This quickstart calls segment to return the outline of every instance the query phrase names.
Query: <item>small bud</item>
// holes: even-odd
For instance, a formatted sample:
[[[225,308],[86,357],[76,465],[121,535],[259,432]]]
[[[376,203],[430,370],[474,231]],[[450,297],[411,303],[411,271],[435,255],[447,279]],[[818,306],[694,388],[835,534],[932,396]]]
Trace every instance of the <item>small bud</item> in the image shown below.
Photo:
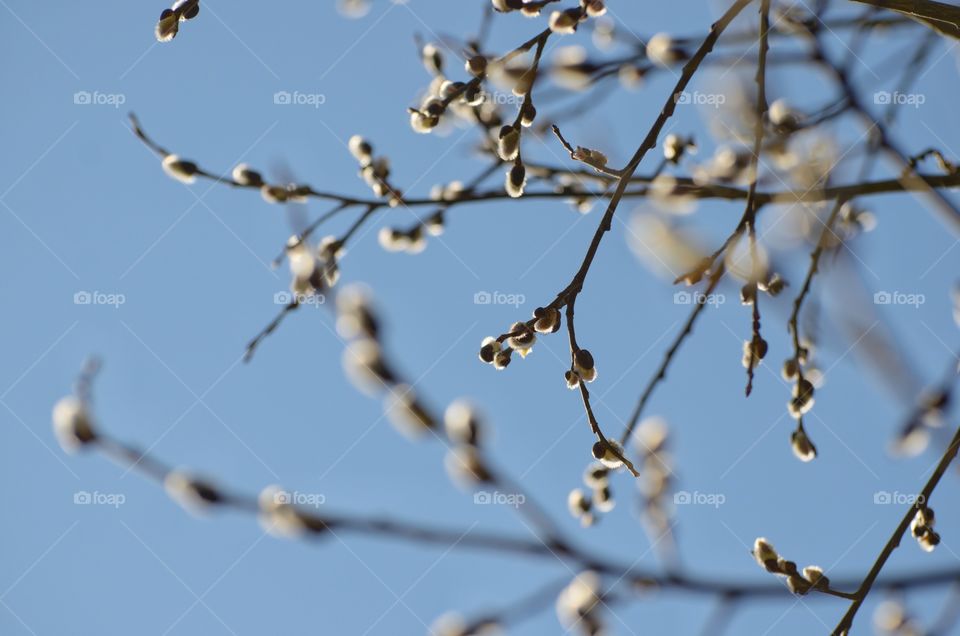
[[[486,57],[481,55],[474,55],[467,60],[465,64],[466,71],[475,77],[480,77],[485,75],[488,65],[488,61]]]
[[[799,575],[791,575],[787,577],[787,587],[793,594],[800,595],[804,595],[808,593],[811,588],[811,584]]]
[[[411,127],[416,133],[425,134],[431,132],[439,123],[439,117],[430,115],[415,109],[410,109],[410,121]]]
[[[52,417],[55,435],[62,449],[66,452],[71,453],[76,452],[79,448],[96,440],[96,436],[90,415],[84,402],[74,396],[69,396],[58,401],[54,407]]]
[[[520,110],[521,122],[521,126],[528,127],[532,126],[537,115],[537,111],[532,102],[525,101]]]
[[[422,48],[421,53],[422,62],[427,71],[437,75],[442,75],[443,69],[443,57],[439,49],[433,43],[428,43]]]
[[[597,374],[593,357],[591,353],[585,349],[578,349],[574,354],[574,370],[581,379],[586,382],[593,382],[596,378]]]
[[[551,15],[549,21],[549,27],[552,32],[559,34],[572,34],[576,31],[582,12],[578,9],[569,9],[562,11],[554,11]]]
[[[505,190],[510,197],[515,198],[522,197],[526,183],[526,171],[524,165],[522,164],[514,164],[510,170],[506,173]]]
[[[209,483],[193,477],[179,470],[173,470],[168,473],[164,480],[164,487],[169,496],[187,510],[195,513],[201,511],[206,507],[223,501],[224,497],[214,486]]]
[[[245,163],[241,163],[234,168],[232,172],[232,177],[235,182],[243,186],[255,187],[259,187],[263,185],[263,179],[259,172],[251,169],[249,165]]]
[[[600,463],[591,463],[584,472],[583,479],[584,483],[594,489],[601,487],[609,483],[609,468]]]
[[[782,292],[786,285],[786,281],[784,281],[778,273],[774,273],[770,279],[765,283],[759,283],[757,287],[774,297],[778,295]]]
[[[580,383],[580,377],[575,371],[571,370],[567,370],[565,373],[565,377],[567,388],[571,390],[574,390],[578,388]]]
[[[199,0],[177,0],[172,7],[173,11],[179,15],[181,21],[186,21],[195,18],[199,13]]]
[[[646,46],[646,53],[648,58],[653,64],[663,67],[669,67],[684,58],[682,51],[676,47],[672,38],[668,33],[658,33],[651,37]]]
[[[186,184],[190,184],[194,182],[198,171],[198,166],[192,162],[180,159],[180,157],[174,154],[168,154],[162,161],[162,168],[169,176]]]
[[[597,510],[604,513],[609,512],[615,507],[615,504],[609,484],[605,484],[594,489],[594,496],[593,498],[594,504]]]
[[[561,317],[558,309],[550,307],[546,308],[539,307],[534,310],[533,315],[535,319],[534,328],[538,333],[554,333],[559,329]]]
[[[261,186],[260,191],[262,197],[267,203],[278,204],[286,203],[289,198],[289,192],[285,186],[265,184]]]
[[[506,368],[510,363],[513,350],[508,348],[500,351],[495,354],[493,362],[495,369],[502,370]]]
[[[829,579],[823,574],[823,570],[817,566],[807,566],[802,570],[803,577],[810,582],[814,589],[824,590],[829,588]]]
[[[496,11],[506,13],[523,7],[523,0],[492,0],[493,7]]]
[[[598,460],[605,466],[611,469],[617,469],[624,465],[619,456],[623,456],[623,450],[621,445],[615,440],[607,440],[607,445],[598,440],[593,446],[592,451],[594,458]]]
[[[570,491],[567,501],[568,509],[571,515],[576,518],[579,518],[583,515],[590,512],[591,508],[591,500],[581,489],[577,488]]]
[[[445,429],[449,438],[456,443],[477,446],[481,438],[481,423],[475,408],[467,402],[462,400],[456,400],[447,407],[444,416]]]
[[[816,447],[809,438],[803,428],[799,428],[791,434],[791,445],[794,455],[803,462],[809,462],[816,458],[817,454]]]
[[[785,359],[781,372],[781,374],[784,380],[792,380],[798,375],[799,366],[796,359],[791,358],[786,360]]]
[[[519,153],[520,135],[520,131],[516,128],[512,126],[503,126],[500,131],[498,145],[498,154],[503,161],[514,161]]]
[[[606,12],[606,7],[603,0],[581,0],[581,4],[585,7],[586,13],[589,17],[602,17]]]
[[[764,538],[756,538],[752,553],[758,564],[769,571],[774,572],[778,572],[777,563],[779,557],[778,553],[770,543]]]
[[[348,142],[348,147],[352,155],[363,165],[369,164],[372,159],[373,148],[371,144],[359,135],[353,135]]]
[[[172,9],[164,9],[155,28],[155,37],[160,42],[166,42],[170,41],[177,35],[179,27],[179,17]]]
[[[480,360],[489,364],[494,363],[495,356],[501,351],[501,343],[492,337],[488,337],[483,340],[479,354]]]
[[[384,410],[389,419],[400,432],[410,437],[417,437],[434,428],[437,424],[418,399],[412,388],[404,384],[400,384],[390,388],[384,402]]]
[[[492,477],[482,460],[479,451],[473,446],[461,445],[453,448],[446,454],[445,465],[449,475],[456,482],[466,487],[473,486],[491,481]]]
[[[510,329],[512,336],[508,338],[507,343],[510,347],[518,352],[522,357],[526,357],[532,349],[532,347],[536,342],[536,334],[526,323],[520,322],[515,322]]]

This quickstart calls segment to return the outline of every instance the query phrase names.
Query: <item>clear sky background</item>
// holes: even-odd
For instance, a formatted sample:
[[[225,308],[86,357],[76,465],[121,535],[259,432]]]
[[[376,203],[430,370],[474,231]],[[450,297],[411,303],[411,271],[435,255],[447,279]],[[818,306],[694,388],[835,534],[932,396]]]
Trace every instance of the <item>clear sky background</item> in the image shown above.
[[[154,485],[96,456],[66,457],[49,428],[51,405],[68,391],[85,356],[98,353],[106,364],[95,388],[101,427],[158,455],[252,494],[271,482],[325,497],[325,506],[340,513],[380,514],[459,528],[530,534],[508,507],[476,505],[445,476],[441,444],[408,442],[382,416],[382,405],[354,390],[341,373],[341,344],[327,311],[296,311],[247,366],[239,362],[245,342],[275,314],[273,295],[288,288],[287,272],[267,266],[290,233],[286,212],[249,191],[174,182],[129,131],[125,114],[133,110],[161,144],[218,172],[244,160],[268,172],[282,165],[320,189],[367,196],[344,142],[360,132],[393,161],[395,184],[414,195],[483,169],[470,154],[476,133],[421,137],[410,130],[406,111],[429,81],[413,47],[413,34],[467,36],[476,30],[483,2],[459,0],[376,1],[367,17],[347,21],[328,2],[207,2],[172,44],[156,44],[151,29],[163,3],[0,1],[0,113],[0,293],[4,300],[0,346],[0,474],[4,511],[0,525],[0,633],[13,635],[212,634],[418,634],[444,610],[488,610],[572,572],[562,563],[343,536],[315,545],[268,538],[253,520],[233,513],[190,517]],[[911,195],[869,200],[880,225],[827,267],[814,285],[828,311],[821,323],[826,342],[818,363],[829,372],[807,425],[821,456],[809,465],[792,458],[779,364],[789,353],[785,319],[807,258],[774,230],[769,236],[792,288],[764,308],[764,330],[772,350],[746,402],[740,346],[749,329],[749,312],[734,301],[708,309],[648,411],[668,418],[682,490],[725,496],[723,506],[678,506],[677,530],[685,568],[705,576],[769,582],[747,552],[755,537],[766,536],[789,558],[823,566],[832,577],[863,576],[903,513],[903,506],[874,504],[877,491],[913,493],[926,481],[941,444],[914,459],[891,459],[886,447],[911,406],[864,368],[859,348],[830,317],[851,312],[898,343],[910,365],[906,396],[940,378],[958,342],[949,295],[960,261],[955,235]],[[385,221],[409,225],[411,213],[394,210],[361,233],[342,265],[344,282],[365,281],[383,311],[388,349],[436,410],[462,395],[486,405],[495,460],[521,479],[575,539],[625,561],[656,568],[658,561],[636,517],[633,483],[621,474],[613,484],[619,506],[595,528],[584,530],[565,511],[566,492],[579,485],[592,442],[578,397],[563,387],[567,341],[558,333],[501,374],[476,361],[478,343],[549,301],[575,271],[599,219],[598,210],[584,217],[558,202],[494,202],[454,210],[447,233],[416,257],[383,252],[375,231]],[[690,308],[673,302],[674,289],[640,263],[626,239],[636,202],[625,203],[603,244],[577,308],[579,340],[595,353],[600,374],[592,388],[603,427],[617,432]],[[941,39],[916,87],[924,105],[904,108],[895,136],[915,152],[932,145],[959,156],[957,50]],[[675,79],[662,72],[638,92],[624,93],[565,131],[577,142],[605,149],[614,166],[625,163],[657,114]],[[730,634],[826,634],[847,607],[838,598],[782,596],[738,613]],[[614,608],[616,634],[697,633],[712,605],[705,598],[665,593]],[[702,35],[724,7],[688,0],[648,3],[609,1],[612,16],[644,38],[658,31]],[[908,537],[885,569],[892,573],[960,563],[957,477],[949,475],[933,500],[944,545],[927,555]],[[868,47],[854,69],[864,91],[892,90],[898,65],[923,31],[914,27]],[[707,203],[686,221],[712,246],[738,221],[741,204]],[[822,76],[771,79],[770,93],[812,107],[830,100]],[[490,49],[508,51],[544,25],[512,14],[495,19]],[[698,135],[702,158],[712,152],[701,109],[680,107],[669,129]],[[925,295],[921,306],[874,306],[869,299],[876,290]],[[475,305],[474,294],[484,291],[525,295],[523,306]],[[277,90],[325,95],[318,107],[274,104]],[[517,633],[556,634],[553,608],[517,627]],[[124,295],[122,306],[76,305],[73,296],[82,291]],[[859,140],[862,130],[841,119],[828,130],[841,148]],[[123,495],[122,506],[74,504],[80,491]],[[729,86],[735,76],[707,70],[693,84],[702,91]],[[557,164],[566,160],[553,139],[524,151]],[[79,91],[122,97],[123,105],[74,103]],[[934,616],[944,594],[926,592],[914,607]],[[858,616],[858,633],[867,633],[877,593]],[[770,207],[760,218],[765,233],[786,211]],[[549,43],[589,45],[587,31]],[[316,201],[307,207],[311,219],[328,208]],[[329,228],[342,233],[346,216]]]

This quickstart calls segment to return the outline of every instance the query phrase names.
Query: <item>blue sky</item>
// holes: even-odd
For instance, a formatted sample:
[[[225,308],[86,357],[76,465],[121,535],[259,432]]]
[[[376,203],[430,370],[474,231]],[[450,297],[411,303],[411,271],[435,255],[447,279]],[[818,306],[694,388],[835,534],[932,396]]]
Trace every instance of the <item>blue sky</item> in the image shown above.
[[[154,485],[97,456],[63,456],[50,431],[50,407],[68,390],[85,357],[97,353],[106,363],[95,388],[98,420],[112,435],[150,448],[158,457],[253,494],[269,483],[322,496],[336,512],[385,515],[460,528],[529,534],[508,507],[479,505],[446,478],[439,442],[410,443],[382,417],[382,404],[354,390],[341,372],[342,344],[326,311],[298,310],[246,366],[240,362],[244,343],[274,315],[273,295],[288,288],[287,272],[268,265],[290,233],[287,214],[249,191],[172,181],[130,132],[125,115],[132,110],[161,144],[218,172],[245,160],[269,174],[286,169],[320,189],[368,196],[345,145],[350,134],[365,134],[392,162],[394,183],[411,194],[426,195],[431,185],[474,175],[484,166],[471,156],[475,134],[414,135],[405,112],[430,80],[417,58],[412,36],[472,35],[484,3],[440,0],[378,1],[361,20],[342,19],[330,3],[208,2],[171,44],[155,44],[151,30],[162,4],[0,1],[3,99],[0,199],[0,292],[7,301],[0,338],[0,468],[6,512],[0,530],[0,634],[232,634],[297,633],[416,634],[446,609],[487,610],[573,572],[561,563],[344,536],[315,545],[272,539],[252,520],[233,513],[190,517]],[[838,315],[854,314],[896,342],[910,365],[910,393],[939,379],[959,343],[949,295],[960,261],[955,234],[913,195],[869,199],[880,225],[827,265],[814,287],[824,306],[821,366],[829,372],[807,425],[821,456],[805,465],[792,457],[779,362],[790,354],[785,321],[807,261],[802,249],[785,249],[777,257],[793,287],[764,307],[764,330],[772,351],[745,403],[740,348],[750,323],[732,285],[720,289],[731,301],[708,310],[648,409],[670,423],[680,489],[724,496],[723,506],[678,506],[677,527],[684,567],[701,576],[767,581],[747,552],[755,537],[766,536],[787,556],[841,578],[862,577],[903,513],[903,506],[874,504],[875,492],[910,493],[920,488],[938,458],[934,448],[914,459],[892,459],[886,447],[911,406],[865,368],[860,345],[841,331]],[[619,504],[597,527],[584,530],[566,512],[566,492],[579,485],[592,442],[578,398],[562,386],[567,343],[562,333],[542,340],[532,355],[499,374],[476,360],[478,343],[553,298],[577,268],[599,218],[598,210],[583,217],[557,201],[479,203],[451,211],[447,232],[419,255],[385,253],[375,235],[384,221],[404,226],[415,220],[407,210],[393,210],[360,233],[342,264],[343,281],[367,283],[384,314],[387,349],[435,410],[464,395],[485,406],[496,461],[521,479],[574,538],[624,562],[658,566],[636,516],[633,484],[622,474],[612,484]],[[603,427],[617,432],[690,307],[673,303],[674,288],[644,267],[629,247],[629,222],[642,206],[626,201],[602,246],[577,306],[578,337],[596,356],[600,377],[592,386]],[[914,152],[933,145],[956,159],[957,57],[953,46],[940,40],[914,90],[925,103],[904,108],[894,135]],[[675,81],[664,73],[564,129],[577,142],[605,149],[614,166],[626,163]],[[729,634],[824,634],[847,606],[833,598],[795,599],[785,593],[737,613]],[[712,605],[703,598],[664,593],[615,607],[614,633],[697,633]],[[611,0],[612,16],[645,37],[657,31],[702,35],[724,7],[689,1],[644,6]],[[960,514],[940,503],[956,499],[957,480],[950,474],[933,500],[944,545],[928,556],[908,538],[887,565],[891,573],[960,562]],[[917,46],[919,28],[868,45],[854,66],[866,95],[895,86],[893,54]],[[712,246],[740,219],[740,205],[709,201],[684,222]],[[828,100],[823,77],[803,72],[770,79],[770,93],[811,108]],[[495,19],[489,47],[504,52],[538,31],[543,24],[512,15]],[[709,108],[680,107],[668,129],[697,135],[707,156]],[[874,305],[868,300],[877,290],[924,295],[920,306]],[[553,608],[517,627],[517,633],[557,634]],[[552,162],[566,161],[554,140],[531,141],[524,153]],[[860,140],[862,130],[844,118],[828,130],[841,148]],[[523,295],[522,306],[474,304],[478,291]],[[772,207],[761,214],[760,231],[789,248],[774,227],[787,210]],[[324,96],[318,106],[274,104],[277,91]],[[120,506],[74,504],[78,491],[123,496]],[[693,86],[703,91],[729,86],[734,76],[706,70]],[[944,595],[939,590],[912,601],[922,616],[934,616]],[[79,292],[124,299],[122,304],[75,304]],[[865,634],[878,594],[862,611],[856,626]],[[344,215],[327,229],[340,234],[352,220]],[[560,42],[590,44],[586,31]],[[846,44],[831,38],[831,51],[841,58]],[[311,219],[330,207],[313,201]],[[96,103],[74,103],[83,91]]]

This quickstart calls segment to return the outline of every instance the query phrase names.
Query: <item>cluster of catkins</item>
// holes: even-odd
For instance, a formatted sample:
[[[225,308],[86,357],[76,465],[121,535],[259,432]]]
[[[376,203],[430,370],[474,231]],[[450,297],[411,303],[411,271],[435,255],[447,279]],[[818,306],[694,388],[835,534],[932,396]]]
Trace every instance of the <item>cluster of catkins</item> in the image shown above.
[[[275,485],[264,490],[258,499],[260,520],[266,529],[277,535],[295,535],[306,531],[321,532],[328,526],[320,519],[297,510],[291,503],[290,495]],[[54,432],[62,448],[67,452],[74,452],[83,447],[100,442],[87,401],[76,396],[68,396],[58,401],[53,410],[52,416]],[[189,511],[195,513],[204,512],[208,507],[231,502],[230,497],[211,482],[180,469],[172,469],[156,476],[162,477],[165,492],[176,502]],[[135,450],[121,449],[131,462],[140,462],[141,458]],[[142,463],[146,468],[164,470],[156,463]]]
[[[258,188],[264,201],[273,204],[281,204],[289,202],[306,202],[312,191],[309,186],[293,184],[271,184],[266,182],[261,173],[253,169],[247,163],[240,163],[232,169],[229,182],[236,187]],[[162,159],[161,165],[165,173],[172,178],[189,185],[196,181],[197,176],[216,178],[201,170],[195,162],[181,158],[178,154],[168,153]]]
[[[493,481],[493,475],[486,465],[481,452],[481,443],[485,437],[479,414],[471,404],[463,400],[456,400],[448,406],[444,414],[444,429],[451,446],[445,460],[445,466],[452,480],[465,488],[471,488]]]
[[[787,409],[792,418],[799,420],[813,407],[815,387],[812,380],[815,374],[807,373],[805,366],[810,358],[811,352],[809,346],[802,344],[796,356],[784,361],[781,373],[785,380],[795,382],[792,391],[792,396],[787,405]]]
[[[940,535],[933,528],[935,518],[933,509],[925,505],[921,505],[918,509],[915,516],[910,525],[911,533],[916,539],[923,550],[931,553],[940,542]]]
[[[263,489],[257,497],[257,516],[259,522],[266,532],[277,537],[298,537],[307,534],[323,534],[331,525],[318,515],[301,510],[294,504],[292,494],[277,485],[270,485]],[[204,513],[211,507],[230,503],[230,496],[213,483],[182,469],[169,470],[163,480],[164,488],[170,498],[186,510],[194,514]]]
[[[231,176],[235,184],[243,187],[258,188],[264,201],[273,204],[281,204],[289,202],[297,202],[302,203],[306,202],[311,190],[309,186],[293,184],[273,184],[267,183],[259,172],[253,169],[247,163],[240,163],[232,170]]]
[[[642,421],[634,433],[636,454],[639,458],[640,476],[638,483],[643,505],[643,520],[650,536],[659,539],[666,536],[671,526],[672,510],[670,494],[674,480],[673,461],[667,449],[669,431],[666,421],[660,417],[654,416]]]
[[[552,11],[548,22],[552,32],[563,34],[570,34],[575,31],[579,23],[590,17],[600,17],[606,13],[606,8],[603,0],[580,0],[580,6],[572,9]],[[497,11],[503,13],[518,11],[528,17],[538,17],[543,8],[556,0],[492,0],[493,7]]]
[[[556,606],[558,617],[562,625],[568,630],[587,636],[598,636],[606,632],[601,610],[604,604],[601,578],[596,572],[586,571],[579,574],[562,590],[557,599]]]
[[[411,437],[419,437],[429,433],[438,435],[445,433],[452,446],[445,462],[451,477],[459,483],[471,486],[490,482],[493,478],[481,456],[480,443],[483,437],[480,419],[474,408],[464,401],[453,401],[444,414],[442,432],[438,420],[418,397],[412,386],[403,382],[389,366],[383,356],[379,335],[379,323],[371,308],[367,293],[358,287],[346,287],[337,296],[337,329],[341,336],[349,341],[343,360],[346,373],[358,388],[370,394],[385,394],[384,411],[391,423],[402,433]]]
[[[943,426],[943,416],[952,399],[951,391],[939,389],[921,396],[917,409],[898,434],[890,447],[893,454],[903,456],[916,456],[926,449],[930,439],[931,430]]]
[[[602,463],[595,463],[588,466],[583,476],[584,484],[592,490],[592,496],[580,488],[573,489],[568,496],[568,508],[571,515],[580,521],[584,528],[593,525],[597,519],[597,513],[605,513],[611,511],[615,505],[610,485],[609,476],[610,469]]]
[[[336,330],[348,343],[343,356],[344,372],[357,388],[371,395],[384,395],[384,411],[391,423],[404,434],[415,437],[437,429],[436,420],[418,398],[413,388],[402,382],[389,366],[382,353],[379,321],[372,309],[367,292],[360,287],[348,286],[339,293],[336,300],[337,317]]]
[[[740,293],[741,303],[745,306],[753,306],[757,301],[758,292],[762,291],[772,296],[778,296],[787,284],[778,274],[774,273],[764,281],[752,281],[745,284],[741,289]],[[768,343],[756,332],[751,339],[744,341],[742,363],[745,368],[750,369],[756,368],[767,353]]]
[[[185,21],[195,18],[199,12],[199,0],[177,0],[171,8],[163,10],[155,29],[155,35],[158,41],[163,42],[171,41],[177,35],[179,28],[179,23]]]
[[[545,334],[554,333],[559,329],[561,321],[560,313],[558,309],[551,307],[539,307],[534,310],[534,318],[527,322],[515,322],[507,333],[497,338],[489,337],[483,339],[479,353],[479,357],[482,362],[493,365],[498,370],[502,370],[510,364],[514,350],[522,357],[526,357],[531,351],[537,339],[537,333]]]
[[[438,203],[439,207],[434,212],[411,227],[406,229],[391,227],[382,227],[378,235],[378,239],[381,246],[388,251],[415,254],[422,252],[427,246],[426,236],[441,236],[445,229],[445,212],[449,203],[459,200],[465,191],[463,183],[458,180],[445,185],[436,185],[431,189],[430,198]]]
[[[798,572],[796,563],[783,558],[765,538],[757,538],[752,553],[758,564],[769,572],[786,577],[787,585],[791,592],[798,595],[804,595],[813,590],[829,590],[829,580],[819,566],[809,566]]]
[[[332,236],[324,237],[314,251],[310,245],[297,236],[293,236],[288,240],[287,249],[288,261],[292,276],[290,289],[293,295],[292,302],[296,303],[305,298],[321,295],[327,289],[334,286],[339,279],[339,269],[338,260],[343,257],[344,249],[341,242]]]
[[[393,188],[388,181],[390,173],[390,163],[387,157],[373,157],[373,146],[365,139],[358,135],[353,135],[348,142],[349,150],[361,166],[360,175],[372,190],[376,197],[387,198],[390,207],[396,207],[402,203],[402,195],[400,191]]]

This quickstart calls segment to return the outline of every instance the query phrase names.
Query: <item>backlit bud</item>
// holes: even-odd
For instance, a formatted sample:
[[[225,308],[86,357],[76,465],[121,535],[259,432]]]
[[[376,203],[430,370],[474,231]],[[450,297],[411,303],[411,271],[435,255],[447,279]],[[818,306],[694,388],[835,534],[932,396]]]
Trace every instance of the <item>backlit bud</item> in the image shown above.
[[[495,357],[502,349],[501,343],[492,337],[488,337],[483,340],[479,354],[480,360],[489,364],[493,363]]]
[[[488,62],[487,57],[480,55],[474,55],[467,60],[465,64],[466,71],[470,74],[476,77],[482,76],[486,73]]]
[[[91,417],[84,402],[74,396],[69,396],[58,401],[54,407],[52,417],[55,435],[60,445],[64,451],[72,453],[84,445],[95,441],[96,437]]]
[[[481,423],[475,408],[467,402],[462,400],[457,400],[450,404],[444,413],[444,422],[447,435],[453,442],[460,444],[477,445],[481,437]]]
[[[578,8],[561,11],[554,11],[551,15],[549,21],[549,27],[554,33],[561,34],[570,34],[574,33],[580,20],[581,12]]]
[[[580,518],[584,514],[590,512],[591,508],[591,503],[590,499],[581,489],[577,488],[570,491],[567,501],[568,509],[571,515],[576,518]]]
[[[262,197],[266,202],[275,204],[286,203],[289,198],[289,192],[285,186],[277,185],[268,185],[266,184],[261,186],[260,191]]]
[[[155,37],[160,42],[166,42],[170,41],[177,35],[179,27],[179,17],[172,9],[164,9],[155,28]]]
[[[373,150],[372,146],[369,142],[359,135],[353,135],[348,142],[348,147],[352,155],[362,164],[367,164],[371,161]]]
[[[506,173],[505,186],[505,190],[510,197],[515,198],[522,197],[526,183],[526,171],[524,165],[522,164],[514,164],[510,170]]]
[[[617,469],[624,465],[620,458],[623,454],[622,446],[615,440],[607,440],[606,444],[598,440],[593,446],[592,451],[594,458],[598,460],[605,466],[611,469]]]
[[[431,416],[417,398],[412,388],[402,383],[391,388],[387,393],[384,404],[384,410],[389,419],[399,431],[411,437],[419,436],[434,428],[436,424]]]
[[[498,154],[503,161],[514,161],[519,153],[520,131],[516,128],[512,126],[504,126],[500,129],[498,144]]]
[[[559,329],[561,317],[558,309],[550,307],[546,308],[539,307],[534,310],[533,315],[535,319],[534,328],[538,333],[554,333]]]
[[[467,487],[491,481],[491,476],[475,446],[461,445],[455,447],[448,452],[444,462],[449,475],[456,482]]]
[[[764,538],[756,538],[752,552],[755,559],[760,566],[772,572],[778,571],[777,564],[779,556],[773,546]]]
[[[799,428],[791,434],[791,445],[793,452],[797,458],[804,462],[812,461],[817,455],[816,448],[807,435],[803,428]]]
[[[585,349],[578,349],[574,355],[574,370],[581,379],[586,382],[593,382],[596,378],[597,374],[593,357],[591,353]]]
[[[526,323],[520,322],[516,322],[511,327],[510,332],[512,335],[508,338],[507,343],[510,347],[518,352],[523,357],[527,357],[536,341],[536,334]]]
[[[191,476],[178,470],[168,472],[164,480],[164,487],[168,495],[188,511],[197,512],[208,506],[222,502],[224,497],[214,486],[209,483]]]
[[[234,168],[232,172],[232,177],[235,182],[243,186],[258,187],[263,186],[263,180],[261,174],[251,168],[247,163],[241,163]]]
[[[183,160],[178,156],[174,154],[170,154],[165,156],[162,162],[162,168],[169,176],[189,185],[194,182],[198,171],[198,166],[194,163],[189,161]]]

